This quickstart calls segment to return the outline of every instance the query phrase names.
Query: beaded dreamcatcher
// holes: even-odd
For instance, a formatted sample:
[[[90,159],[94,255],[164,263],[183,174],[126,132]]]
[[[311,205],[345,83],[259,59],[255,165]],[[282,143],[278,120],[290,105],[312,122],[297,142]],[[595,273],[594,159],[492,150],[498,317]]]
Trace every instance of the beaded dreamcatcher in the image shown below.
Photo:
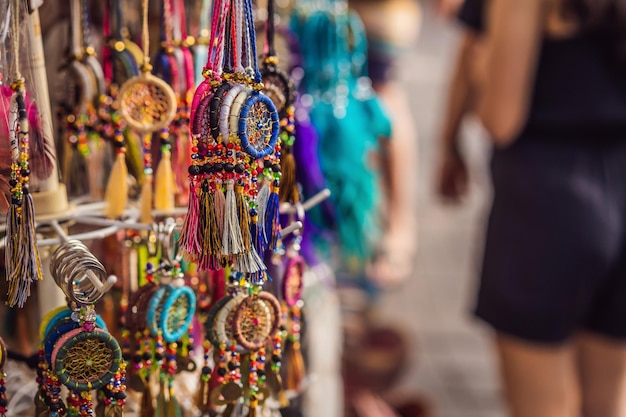
[[[141,196],[141,221],[145,223],[151,223],[152,217],[152,181],[153,175],[151,150],[152,152],[152,133],[166,129],[175,117],[177,107],[175,94],[171,87],[164,81],[151,73],[152,68],[149,55],[149,39],[148,12],[149,0],[142,0],[142,38],[144,55],[140,75],[130,79],[122,85],[118,97],[120,114],[125,120],[128,126],[142,133],[144,171],[143,186]]]
[[[12,94],[10,102],[9,117],[10,146],[11,154],[11,170],[9,184],[11,188],[11,199],[6,224],[5,264],[8,287],[7,304],[12,307],[16,305],[22,308],[30,293],[30,286],[32,282],[42,279],[42,269],[36,241],[35,228],[35,213],[29,185],[30,168],[29,157],[29,123],[26,105],[25,81],[20,72],[20,21],[24,15],[19,0],[13,0],[10,5],[11,17],[11,38],[14,67],[13,81],[11,85]]]
[[[38,377],[39,388],[35,400],[38,416],[61,416],[66,414],[80,416],[91,416],[95,412],[91,391],[96,390],[101,391],[101,403],[105,417],[122,416],[126,397],[125,372],[126,367],[119,344],[108,332],[104,323],[91,306],[79,307],[73,303],[74,309],[60,308],[48,313],[40,325],[40,333],[42,342],[39,352]],[[65,385],[69,391],[66,401],[61,398],[61,385]]]

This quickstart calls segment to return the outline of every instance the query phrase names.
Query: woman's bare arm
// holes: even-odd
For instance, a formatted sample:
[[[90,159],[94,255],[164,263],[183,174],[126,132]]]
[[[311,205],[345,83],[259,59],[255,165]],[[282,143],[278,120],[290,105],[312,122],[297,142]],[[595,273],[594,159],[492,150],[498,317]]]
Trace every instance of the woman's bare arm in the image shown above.
[[[527,117],[529,104],[532,92],[537,62],[544,25],[544,6],[548,0],[491,0],[487,27],[488,31],[485,41],[485,58],[476,72],[480,95],[478,105],[478,115],[496,143],[503,146],[512,142],[523,126]]]

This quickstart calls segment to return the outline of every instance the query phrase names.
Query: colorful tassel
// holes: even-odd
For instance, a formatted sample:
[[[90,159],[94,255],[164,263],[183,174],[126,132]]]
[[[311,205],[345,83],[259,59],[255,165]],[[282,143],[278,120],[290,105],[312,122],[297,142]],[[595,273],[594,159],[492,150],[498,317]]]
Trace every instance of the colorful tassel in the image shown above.
[[[203,194],[201,201],[201,213],[203,213],[202,221],[203,247],[201,253],[202,261],[199,266],[201,270],[216,270],[221,268],[220,255],[222,248],[222,237],[220,236],[216,213],[215,209],[214,194],[210,192],[208,183],[204,181],[202,190]]]
[[[200,224],[200,202],[194,181],[190,181],[189,191],[188,210],[185,217],[181,232],[179,236],[178,243],[184,259],[188,261],[193,262],[197,260],[202,251],[203,242]]]
[[[240,254],[244,252],[245,248],[242,237],[242,233],[237,212],[237,199],[234,187],[234,180],[228,180],[226,184],[225,209],[224,218],[224,225],[222,241],[222,254],[227,256]]]
[[[117,218],[123,215],[127,205],[128,197],[128,168],[126,164],[126,154],[123,145],[123,136],[119,130],[117,130],[115,144],[116,148],[116,158],[110,174],[105,194],[106,206],[105,213],[108,218]],[[122,141],[119,146],[118,140]]]
[[[216,217],[220,235],[222,235],[224,230],[225,214],[226,198],[224,193],[222,189],[222,183],[216,184],[216,188],[214,196]]]
[[[273,185],[271,194],[268,201],[264,219],[265,220],[264,231],[265,232],[268,244],[268,249],[272,250],[276,249],[280,230],[279,211],[279,187],[276,181]]]
[[[173,172],[171,156],[171,145],[168,139],[169,134],[167,129],[163,129],[161,133],[161,157],[156,171],[155,186],[155,192],[154,207],[158,210],[169,212],[175,208],[175,180]]]

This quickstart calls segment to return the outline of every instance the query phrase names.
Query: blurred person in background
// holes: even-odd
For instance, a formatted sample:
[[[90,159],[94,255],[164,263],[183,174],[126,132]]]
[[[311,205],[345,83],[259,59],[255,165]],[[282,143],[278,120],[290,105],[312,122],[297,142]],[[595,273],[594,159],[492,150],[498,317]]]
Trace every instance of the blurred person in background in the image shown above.
[[[443,136],[439,191],[446,198],[458,199],[466,192],[467,174],[456,144],[459,119],[474,107],[494,144],[491,166],[494,200],[490,213],[476,315],[496,329],[496,343],[508,405],[514,417],[626,417],[626,185],[626,3],[618,0],[488,0],[466,0],[459,16],[477,38],[465,37],[457,64]]]

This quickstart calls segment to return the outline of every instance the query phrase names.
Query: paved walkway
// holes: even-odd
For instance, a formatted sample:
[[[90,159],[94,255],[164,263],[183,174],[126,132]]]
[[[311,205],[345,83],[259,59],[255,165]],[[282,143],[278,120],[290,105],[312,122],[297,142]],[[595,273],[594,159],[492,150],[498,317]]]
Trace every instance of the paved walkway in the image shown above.
[[[453,25],[435,18],[431,9],[426,6],[422,32],[416,50],[406,58],[401,76],[412,92],[412,110],[419,129],[420,156],[419,197],[416,210],[419,217],[419,244],[420,248],[415,276],[402,288],[385,295],[379,305],[381,315],[405,326],[412,336],[413,348],[412,367],[406,373],[403,386],[423,393],[432,399],[436,417],[504,417],[493,354],[490,349],[487,330],[470,316],[481,250],[483,227],[489,195],[488,181],[485,174],[487,152],[484,140],[478,128],[470,123],[465,130],[465,143],[470,155],[472,183],[470,196],[462,206],[448,207],[441,205],[433,191],[437,133],[447,88],[447,83],[458,35]]]

